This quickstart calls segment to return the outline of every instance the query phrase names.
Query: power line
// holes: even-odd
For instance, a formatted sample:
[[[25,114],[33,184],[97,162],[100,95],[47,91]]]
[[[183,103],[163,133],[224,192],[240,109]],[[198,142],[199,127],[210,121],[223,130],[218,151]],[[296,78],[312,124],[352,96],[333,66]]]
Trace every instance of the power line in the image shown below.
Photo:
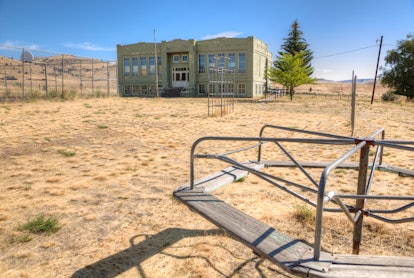
[[[320,56],[313,59],[316,59],[326,58],[328,57],[337,56],[350,53],[359,51],[370,48],[375,47],[377,47],[376,43],[375,45],[372,45],[365,47],[351,50],[338,53],[326,55],[324,56]]]

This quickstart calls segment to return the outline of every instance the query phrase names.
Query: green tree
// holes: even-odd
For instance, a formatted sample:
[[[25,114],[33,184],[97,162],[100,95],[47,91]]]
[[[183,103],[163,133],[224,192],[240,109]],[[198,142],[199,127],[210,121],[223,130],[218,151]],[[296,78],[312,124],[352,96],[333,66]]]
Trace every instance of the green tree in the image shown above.
[[[286,53],[293,55],[296,53],[303,53],[303,62],[307,69],[307,73],[309,77],[312,75],[314,70],[312,66],[311,62],[313,58],[313,52],[309,48],[309,44],[305,41],[307,40],[303,37],[303,33],[300,29],[299,24],[296,19],[292,24],[287,38],[284,39],[284,42],[281,47],[281,51],[278,52],[278,56],[281,56]],[[279,64],[277,59],[274,64],[275,68],[280,68]]]
[[[278,66],[269,70],[268,75],[270,80],[280,84],[287,88],[289,91],[290,98],[292,101],[295,87],[305,84],[310,84],[314,83],[315,79],[311,78],[309,73],[310,69],[306,67],[304,60],[305,53],[304,52],[300,53],[296,53],[292,54],[284,53],[276,59]]]
[[[401,40],[397,42],[397,49],[395,49],[388,51],[386,56],[384,59],[388,68],[383,71],[383,76],[381,80],[381,83],[391,88],[392,92],[399,95],[403,95],[410,99],[414,98],[414,34],[408,34],[406,40]]]

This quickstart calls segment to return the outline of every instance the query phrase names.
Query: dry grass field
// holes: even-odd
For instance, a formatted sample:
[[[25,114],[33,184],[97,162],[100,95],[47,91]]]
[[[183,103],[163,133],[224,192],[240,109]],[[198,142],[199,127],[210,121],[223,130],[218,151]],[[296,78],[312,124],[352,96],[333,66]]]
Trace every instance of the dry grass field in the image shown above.
[[[1,103],[0,109],[0,277],[292,277],[278,267],[259,257],[249,249],[173,198],[172,193],[175,188],[189,181],[190,148],[193,142],[200,137],[209,135],[256,136],[265,123],[343,135],[351,135],[349,89],[344,84],[334,84],[314,86],[315,95],[296,94],[292,102],[285,96],[269,102],[243,99],[236,100],[234,112],[223,117],[207,117],[207,99],[197,98],[146,99],[130,98],[79,99],[64,102],[40,101],[28,103]],[[266,223],[296,238],[313,243],[313,218],[304,219],[301,210],[309,210],[301,202],[253,176],[248,176],[245,181],[227,186],[217,192],[222,199]],[[381,127],[385,127],[386,139],[414,140],[414,105],[403,101],[391,103],[380,102],[378,92],[374,104],[370,104],[370,87],[359,88],[354,136],[368,136]],[[381,222],[366,217],[360,254],[410,256],[414,255],[414,223],[392,225]],[[352,226],[343,215],[328,214],[324,224],[323,249],[336,253],[352,253]],[[377,179],[372,188],[374,194],[414,195],[414,179],[384,172],[376,172]],[[309,146],[291,146],[294,155],[307,154],[311,159],[334,160],[344,153],[344,149],[327,146],[318,146],[308,152]],[[25,224],[41,215],[58,221],[59,231],[47,233],[32,233],[22,228]],[[343,192],[355,192],[355,170],[335,172],[332,178],[332,187]],[[384,163],[413,169],[414,153],[392,151],[385,151]],[[199,162],[196,172],[198,178],[223,167],[212,160]],[[294,170],[276,168],[269,170],[283,176],[304,181]],[[400,216],[413,216],[414,212],[412,208]],[[392,202],[384,202],[383,207],[392,207]],[[331,97],[321,93],[331,92]]]

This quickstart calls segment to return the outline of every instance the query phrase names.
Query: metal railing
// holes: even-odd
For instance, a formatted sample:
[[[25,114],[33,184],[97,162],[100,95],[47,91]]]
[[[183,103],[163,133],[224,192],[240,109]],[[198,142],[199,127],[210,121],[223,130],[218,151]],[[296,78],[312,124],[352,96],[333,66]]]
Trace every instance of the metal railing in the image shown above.
[[[407,217],[396,219],[392,219],[379,214],[393,214],[404,211],[414,206],[414,196],[376,196],[370,195],[371,188],[374,178],[374,171],[383,169],[391,171],[396,171],[414,177],[414,171],[407,169],[383,165],[382,160],[384,147],[404,150],[414,152],[414,141],[393,141],[384,139],[385,135],[384,129],[380,129],[364,139],[330,134],[271,125],[264,125],[260,131],[259,137],[202,137],[194,142],[191,149],[190,166],[190,188],[194,189],[195,179],[195,159],[203,158],[208,159],[216,159],[247,171],[256,176],[316,208],[314,243],[314,260],[319,260],[321,249],[323,216],[323,212],[343,212],[354,225],[353,238],[353,253],[358,255],[362,234],[362,224],[364,215],[389,223],[401,223],[414,221],[414,217]],[[292,166],[296,167],[304,174],[314,187],[304,185],[248,167],[229,156],[230,155],[254,149],[258,150],[257,160],[252,159],[267,166],[277,166],[277,163],[267,165],[262,159],[263,151],[262,146],[269,143],[274,143],[291,162]],[[314,180],[301,161],[300,163],[281,143],[316,144],[354,146],[337,159],[325,165],[321,163],[318,167],[323,168],[319,181]],[[328,178],[333,170],[340,167],[346,161],[359,152],[359,160],[356,167],[358,171],[357,194],[339,194],[333,191],[326,192]],[[244,142],[251,142],[255,144],[221,153],[201,154],[196,154],[196,148],[205,141]],[[392,200],[406,203],[394,209],[365,209],[366,200]],[[321,138],[298,138],[276,137],[263,137],[265,129],[275,129],[316,136]],[[314,200],[283,185],[285,184],[312,194]],[[369,164],[370,147],[377,147],[372,163]],[[349,199],[355,199],[355,205],[348,205],[343,202]],[[326,207],[327,202],[332,202],[336,207]],[[381,139],[375,138],[381,134]]]

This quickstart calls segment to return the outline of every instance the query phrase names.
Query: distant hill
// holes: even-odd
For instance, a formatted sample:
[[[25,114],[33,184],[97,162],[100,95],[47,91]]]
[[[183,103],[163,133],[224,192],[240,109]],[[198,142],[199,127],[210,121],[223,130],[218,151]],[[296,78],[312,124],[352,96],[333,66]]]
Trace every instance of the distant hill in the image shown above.
[[[347,80],[337,81],[329,80],[321,78],[320,78],[316,80],[318,81],[316,82],[325,83],[352,83],[352,81],[351,79]],[[357,77],[357,82],[358,84],[373,83],[374,79],[373,78],[367,79],[358,79]]]

